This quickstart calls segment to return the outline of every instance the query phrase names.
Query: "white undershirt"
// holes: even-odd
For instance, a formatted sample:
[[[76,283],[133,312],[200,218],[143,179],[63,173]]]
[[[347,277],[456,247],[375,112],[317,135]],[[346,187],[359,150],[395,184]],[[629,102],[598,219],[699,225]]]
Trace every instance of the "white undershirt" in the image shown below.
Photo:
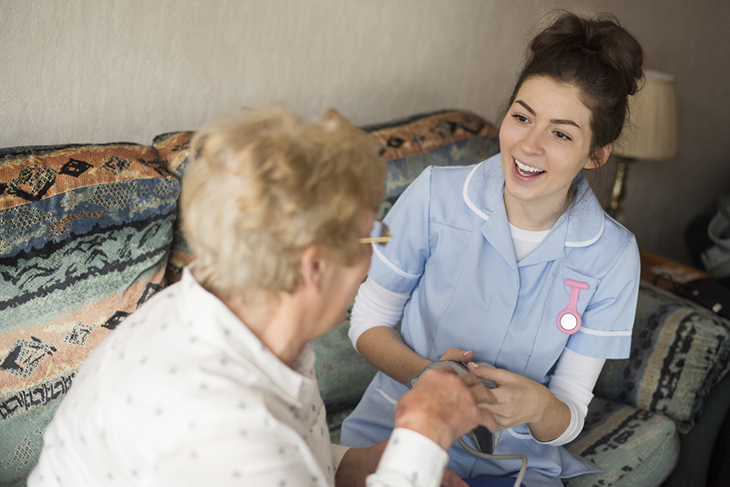
[[[552,441],[543,443],[550,445],[564,445],[575,439],[582,429],[590,400],[594,397],[592,392],[605,360],[581,355],[566,348],[557,363],[548,388],[554,395],[568,406],[571,412],[571,422],[561,436]],[[401,317],[405,303],[410,297],[410,293],[398,293],[388,290],[371,279],[367,279],[361,286],[356,297],[351,316],[351,325],[348,334],[356,349],[359,337],[366,331],[377,326],[395,327]]]
[[[509,223],[509,226],[515,252],[517,262],[519,262],[537,248],[547,236],[550,230],[540,231],[530,231],[521,229]]]

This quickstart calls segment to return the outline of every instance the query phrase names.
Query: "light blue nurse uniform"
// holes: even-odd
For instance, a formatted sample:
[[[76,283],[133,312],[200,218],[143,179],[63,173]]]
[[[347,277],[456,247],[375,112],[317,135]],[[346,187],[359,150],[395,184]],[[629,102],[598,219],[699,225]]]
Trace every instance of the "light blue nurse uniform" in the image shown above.
[[[639,284],[639,254],[634,235],[607,216],[581,173],[573,183],[577,191],[572,205],[562,215],[537,249],[517,263],[503,199],[504,179],[499,154],[473,167],[429,167],[409,186],[385,218],[395,238],[384,248],[376,246],[368,277],[394,293],[412,293],[405,305],[401,331],[404,342],[421,356],[436,361],[450,346],[473,351],[477,361],[486,361],[546,385],[565,346],[580,355],[611,359],[628,358]],[[524,453],[529,457],[525,485],[562,485],[559,479],[599,470],[591,463],[559,447],[542,444],[532,438],[526,424],[504,431],[494,454]],[[393,427],[394,407],[376,389],[397,400],[408,388],[379,371],[357,407],[342,426],[342,445],[364,447],[387,439]],[[489,461],[472,456],[456,443],[449,452],[449,468],[462,477],[514,475],[519,469],[520,460]],[[577,308],[583,320],[580,330],[571,336],[557,328],[557,317],[570,303],[571,288],[565,284],[567,278],[590,285],[579,292]]]

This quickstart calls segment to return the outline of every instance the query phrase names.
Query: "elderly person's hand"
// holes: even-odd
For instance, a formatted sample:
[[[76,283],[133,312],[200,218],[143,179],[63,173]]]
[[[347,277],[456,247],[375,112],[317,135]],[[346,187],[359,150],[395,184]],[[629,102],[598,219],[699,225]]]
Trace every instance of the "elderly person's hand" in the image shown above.
[[[493,432],[497,429],[497,424],[491,412],[479,405],[488,400],[489,392],[476,377],[470,374],[456,374],[453,370],[443,367],[436,367],[425,372],[419,379],[413,389],[402,396],[396,405],[395,426],[410,429],[426,436],[441,446],[444,450],[448,450],[455,439],[479,425],[483,425]]]

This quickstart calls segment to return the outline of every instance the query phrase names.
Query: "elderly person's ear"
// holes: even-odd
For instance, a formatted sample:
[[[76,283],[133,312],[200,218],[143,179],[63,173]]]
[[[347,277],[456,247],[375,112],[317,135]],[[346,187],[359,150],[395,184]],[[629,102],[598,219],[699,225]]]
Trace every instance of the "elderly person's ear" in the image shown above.
[[[311,246],[305,249],[300,260],[300,272],[301,274],[300,285],[306,288],[309,287],[314,290],[321,291],[323,286],[324,276],[329,263],[323,258],[323,254],[319,248],[315,246]]]

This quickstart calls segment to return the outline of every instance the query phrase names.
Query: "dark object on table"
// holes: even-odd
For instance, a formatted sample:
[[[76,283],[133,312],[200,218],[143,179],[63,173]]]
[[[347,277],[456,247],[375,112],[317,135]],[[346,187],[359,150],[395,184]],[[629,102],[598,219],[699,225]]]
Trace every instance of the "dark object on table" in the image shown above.
[[[705,278],[697,279],[684,283],[675,282],[668,276],[659,275],[654,278],[654,284],[656,285],[659,279],[664,279],[672,282],[675,293],[692,301],[704,307],[725,318],[730,319],[730,288],[724,283],[719,280],[711,278]]]

